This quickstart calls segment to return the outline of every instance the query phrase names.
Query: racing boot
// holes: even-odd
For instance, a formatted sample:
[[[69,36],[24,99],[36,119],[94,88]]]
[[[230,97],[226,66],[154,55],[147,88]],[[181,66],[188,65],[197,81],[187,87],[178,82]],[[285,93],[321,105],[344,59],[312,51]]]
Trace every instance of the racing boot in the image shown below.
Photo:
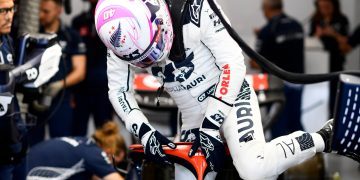
[[[320,134],[324,141],[325,145],[324,151],[323,152],[331,153],[330,152],[332,151],[331,146],[332,139],[333,133],[333,124],[334,122],[332,118],[331,120],[327,121],[323,127],[316,133]]]

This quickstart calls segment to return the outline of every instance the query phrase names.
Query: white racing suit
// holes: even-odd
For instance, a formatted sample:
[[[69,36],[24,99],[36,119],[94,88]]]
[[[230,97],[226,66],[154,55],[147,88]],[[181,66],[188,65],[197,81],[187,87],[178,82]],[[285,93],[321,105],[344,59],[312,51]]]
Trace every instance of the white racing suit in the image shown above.
[[[277,138],[270,142],[266,143],[264,137],[259,108],[256,95],[253,90],[244,79],[246,71],[242,51],[237,44],[230,36],[206,0],[195,0],[187,14],[184,14],[183,37],[187,58],[180,63],[176,63],[169,60],[163,61],[147,69],[147,71],[157,77],[160,82],[164,83],[164,88],[175,101],[182,114],[182,141],[193,141],[195,136],[191,134],[189,130],[199,128],[206,114],[221,111],[227,116],[221,128],[223,133],[223,139],[227,142],[234,165],[242,178],[247,179],[273,179],[288,168],[302,162],[324,148],[324,143],[320,135],[301,132],[296,132],[289,135]],[[126,128],[135,135],[139,135],[139,128],[141,124],[148,121],[139,108],[133,94],[133,78],[134,72],[132,67],[109,51],[108,56],[108,75],[110,100],[117,113],[126,124]],[[232,106],[227,106],[223,103],[208,95],[212,95]],[[180,175],[176,169],[176,177],[185,177]],[[189,174],[195,179],[191,172],[183,172]]]

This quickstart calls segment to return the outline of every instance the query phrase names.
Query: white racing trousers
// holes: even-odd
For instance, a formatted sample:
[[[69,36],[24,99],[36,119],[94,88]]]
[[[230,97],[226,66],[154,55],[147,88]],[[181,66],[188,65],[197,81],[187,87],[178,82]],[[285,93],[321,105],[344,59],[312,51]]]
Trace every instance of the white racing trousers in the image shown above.
[[[269,142],[265,141],[259,107],[256,95],[252,88],[249,88],[249,93],[242,92],[236,102],[233,108],[221,127],[224,141],[227,143],[234,165],[238,172],[241,178],[248,180],[276,179],[280,174],[289,168],[298,164],[314,156],[317,152],[321,152],[324,147],[324,143],[320,135],[316,133],[309,133],[298,131],[288,135],[277,138]],[[192,173],[184,167],[175,164],[175,179],[196,179]],[[194,140],[194,130],[182,130],[181,141],[185,141]],[[215,179],[217,173],[211,172],[204,179]]]

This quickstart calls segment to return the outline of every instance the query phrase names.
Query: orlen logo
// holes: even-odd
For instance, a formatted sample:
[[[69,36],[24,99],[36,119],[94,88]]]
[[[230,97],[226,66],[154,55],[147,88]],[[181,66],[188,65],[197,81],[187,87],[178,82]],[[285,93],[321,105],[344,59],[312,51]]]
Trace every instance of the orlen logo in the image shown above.
[[[115,12],[115,10],[114,9],[110,9],[106,11],[103,13],[103,19],[106,20],[114,16]]]
[[[230,66],[227,64],[223,66],[223,71],[221,79],[221,83],[220,94],[222,95],[226,95],[228,93],[228,89],[230,80],[230,71],[231,73]]]

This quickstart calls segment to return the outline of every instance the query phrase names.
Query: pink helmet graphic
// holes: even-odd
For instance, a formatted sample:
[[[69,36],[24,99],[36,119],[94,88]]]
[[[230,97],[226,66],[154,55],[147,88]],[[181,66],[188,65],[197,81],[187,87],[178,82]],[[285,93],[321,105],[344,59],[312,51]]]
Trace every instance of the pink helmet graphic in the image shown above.
[[[119,58],[135,66],[143,68],[148,67],[157,62],[167,57],[171,48],[173,39],[173,32],[170,14],[166,3],[162,0],[100,0],[97,5],[95,13],[95,24],[97,32],[103,43]]]

